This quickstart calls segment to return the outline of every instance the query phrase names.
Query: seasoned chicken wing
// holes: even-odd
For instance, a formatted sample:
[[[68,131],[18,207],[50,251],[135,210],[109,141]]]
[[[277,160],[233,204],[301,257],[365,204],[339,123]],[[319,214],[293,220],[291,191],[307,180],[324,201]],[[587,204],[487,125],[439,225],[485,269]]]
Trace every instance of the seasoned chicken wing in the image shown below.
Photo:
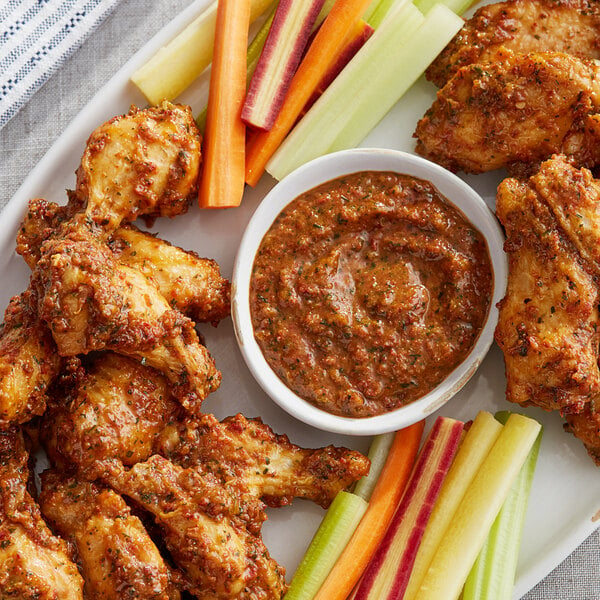
[[[480,7],[426,71],[426,78],[442,88],[460,67],[476,63],[489,63],[496,61],[499,50],[504,49],[522,53],[545,51],[556,51],[594,59],[600,59],[600,6],[596,0],[509,0]]]
[[[56,399],[43,419],[42,434],[44,445],[53,463],[60,468],[75,466],[82,476],[93,479],[103,475],[115,460],[129,467],[158,453],[183,466],[213,473],[226,485],[261,498],[272,507],[287,504],[295,497],[310,499],[325,507],[329,505],[337,493],[368,473],[369,460],[358,452],[332,446],[316,449],[305,449],[292,444],[286,436],[277,434],[259,419],[247,419],[239,414],[219,422],[214,416],[206,414],[192,419],[170,395],[168,382],[158,372],[131,359],[111,353],[103,353],[96,356],[83,375],[71,389],[59,390]]]
[[[117,229],[108,243],[116,258],[121,264],[139,270],[152,280],[172,307],[187,315],[195,322],[217,322],[230,314],[230,282],[222,277],[217,263],[211,259],[199,257],[196,253],[184,250],[133,226],[124,226]],[[62,206],[40,198],[31,200],[17,236],[17,251],[33,270],[40,257],[41,246],[44,241],[54,236],[64,222],[73,217],[68,206]]]
[[[108,235],[124,221],[132,221],[139,217],[175,216],[187,211],[190,199],[196,190],[200,163],[200,135],[189,107],[165,102],[161,105],[140,110],[133,107],[127,115],[115,117],[97,128],[89,137],[77,174],[77,187],[70,201],[84,208],[86,217]]]
[[[40,496],[41,511],[61,535],[75,545],[85,584],[85,600],[121,600],[125,598],[135,598],[139,600],[179,600],[180,594],[173,581],[171,572],[141,522],[118,494],[93,483],[85,482],[50,471],[42,473],[42,490]]]
[[[600,371],[598,365],[600,334],[599,297],[597,279],[600,262],[596,262],[600,237],[600,186],[586,169],[576,169],[567,163],[564,157],[556,157],[542,164],[539,172],[527,181],[506,179],[499,185],[497,197],[497,214],[506,231],[507,238],[505,246],[509,261],[508,292],[499,305],[500,312],[495,338],[504,353],[507,379],[507,399],[522,404],[534,404],[547,410],[558,409],[566,413],[576,413],[600,393]],[[590,250],[580,251],[588,243]]]
[[[574,414],[573,413],[565,415],[566,422],[565,426],[565,430],[572,433],[583,443],[591,458],[595,461],[596,465],[600,466],[600,413],[598,410],[598,401],[596,400],[587,403],[581,412]]]
[[[192,321],[171,307],[153,282],[140,272],[117,262],[109,249],[82,225],[72,222],[64,235],[44,242],[41,255],[33,273],[32,281],[39,294],[39,316],[49,326],[61,356],[72,356],[98,350],[107,349],[138,358],[162,372],[171,382],[174,392],[186,408],[196,412],[206,395],[217,388],[220,381],[220,374],[205,347],[200,344]]]
[[[37,298],[30,288],[18,296],[12,298],[6,310],[4,320],[0,333],[0,430],[13,423],[21,424],[44,412],[46,405],[46,390],[59,371],[61,362],[50,332],[37,316]]]
[[[590,167],[598,163],[600,156],[600,131],[598,114],[600,103],[600,68],[591,62],[567,54],[552,52],[521,54],[505,52],[495,63],[476,64],[461,68],[438,94],[435,102],[418,123],[415,134],[418,139],[416,149],[418,153],[452,170],[478,173],[505,167],[516,173],[535,167],[553,154],[562,152],[570,156],[576,165]]]
[[[301,448],[291,443],[287,436],[276,434],[259,419],[248,419],[238,413],[219,422],[213,415],[203,415],[200,421],[194,421],[181,428],[176,443],[164,436],[159,440],[163,445],[160,451],[180,464],[192,468],[197,465],[215,474],[229,486],[234,486],[260,498],[269,506],[281,506],[290,503],[294,497],[309,499],[327,508],[338,493],[368,473],[370,465],[369,460],[359,452],[332,446],[315,449]]]
[[[83,600],[83,581],[72,559],[66,543],[52,534],[41,517],[38,506],[27,491],[29,474],[28,457],[22,437],[16,428],[0,432],[0,524],[0,599],[39,600]]]
[[[201,600],[213,600],[238,599],[242,600],[281,599],[286,590],[285,571],[270,556],[260,536],[260,529],[265,517],[261,501],[225,487],[211,474],[201,474],[196,470],[179,467],[156,454],[146,461],[138,463],[130,469],[115,469],[105,479],[110,486],[130,498],[154,516],[163,533],[164,541],[176,564],[184,573],[191,584],[190,591]]]

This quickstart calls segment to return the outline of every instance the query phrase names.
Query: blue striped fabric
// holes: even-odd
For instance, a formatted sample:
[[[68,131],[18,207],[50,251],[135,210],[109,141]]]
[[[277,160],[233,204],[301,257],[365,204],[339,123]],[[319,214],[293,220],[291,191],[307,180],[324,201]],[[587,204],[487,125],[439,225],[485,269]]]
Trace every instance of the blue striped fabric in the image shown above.
[[[114,8],[119,0],[0,0],[0,129],[4,126],[69,56]]]

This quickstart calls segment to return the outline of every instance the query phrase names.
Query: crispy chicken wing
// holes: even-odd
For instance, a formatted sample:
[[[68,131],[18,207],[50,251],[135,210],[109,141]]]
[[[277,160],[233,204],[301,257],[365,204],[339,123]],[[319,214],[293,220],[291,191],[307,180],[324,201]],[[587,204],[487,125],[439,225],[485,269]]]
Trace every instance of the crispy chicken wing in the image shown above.
[[[132,499],[154,516],[164,535],[164,541],[176,564],[185,574],[191,585],[190,590],[200,600],[223,600],[227,599],[262,600],[281,598],[286,591],[285,572],[270,556],[260,536],[260,529],[265,517],[262,502],[252,497],[224,487],[211,473],[201,474],[196,470],[179,467],[159,456],[155,455],[128,470],[115,468],[106,478],[107,484]]]
[[[187,211],[190,199],[197,188],[200,159],[200,135],[189,107],[165,102],[160,106],[139,110],[133,107],[127,115],[118,116],[98,127],[89,137],[77,174],[77,188],[70,201],[84,207],[87,218],[101,227],[107,236],[123,221],[132,221],[141,216],[153,217],[162,216],[172,217]]]
[[[579,413],[565,415],[566,422],[565,426],[565,430],[574,434],[584,445],[591,458],[595,461],[596,465],[600,466],[600,414],[597,399],[586,404],[583,410]]]
[[[59,371],[61,362],[51,335],[47,328],[40,321],[37,315],[37,298],[31,289],[12,298],[6,310],[3,324],[0,333],[0,429],[7,427],[12,423],[23,423],[46,410],[46,390]]]
[[[439,87],[443,87],[460,67],[476,63],[488,63],[496,61],[499,50],[504,48],[516,52],[524,53],[544,51],[557,51],[594,59],[600,58],[600,6],[596,0],[509,0],[480,7],[426,71],[426,77]]]
[[[172,307],[187,315],[195,322],[216,322],[228,316],[230,311],[230,282],[222,277],[217,263],[211,259],[199,257],[196,253],[184,250],[148,233],[143,232],[133,226],[124,226],[117,229],[109,241],[109,245],[116,258],[121,264],[141,271],[154,282]],[[72,215],[69,206],[61,206],[39,198],[31,200],[17,236],[17,251],[33,270],[40,257],[41,244],[53,236]]]
[[[495,63],[476,64],[461,68],[438,94],[436,101],[417,125],[415,135],[418,139],[416,149],[422,155],[452,170],[477,173],[505,167],[514,172],[534,167],[555,153],[565,152],[577,165],[590,167],[598,163],[600,156],[600,131],[597,114],[600,103],[600,68],[591,62],[567,54],[552,52],[521,54],[506,52]]]
[[[158,372],[133,360],[109,352],[96,356],[72,389],[60,390],[56,399],[43,419],[42,440],[53,463],[62,469],[74,465],[82,476],[93,479],[105,473],[115,459],[128,467],[158,452],[183,466],[211,472],[227,485],[261,498],[272,507],[287,504],[295,497],[310,499],[325,507],[329,505],[337,493],[367,473],[369,468],[369,460],[358,452],[332,446],[316,449],[305,449],[292,444],[286,436],[276,434],[259,419],[247,419],[239,414],[220,421],[208,414],[191,419],[170,395],[168,383]]]
[[[52,535],[42,518],[37,505],[27,490],[29,474],[28,457],[22,437],[16,428],[0,432],[0,538],[0,599],[39,600],[83,600],[83,581],[71,557],[66,542]]]
[[[159,370],[169,379],[177,396],[186,408],[196,412],[205,396],[219,386],[220,376],[206,348],[199,343],[193,322],[178,311],[172,309],[152,281],[136,270],[117,262],[109,249],[82,225],[72,222],[66,235],[44,241],[41,255],[33,273],[32,280],[39,293],[39,316],[48,325],[61,355],[72,356],[97,350],[108,349],[138,358]]]
[[[578,170],[567,163],[564,157],[556,157],[544,163],[538,173],[525,182],[507,178],[499,185],[497,197],[497,214],[506,231],[507,239],[505,246],[509,260],[509,276],[506,296],[499,304],[500,312],[495,337],[505,356],[508,400],[522,404],[534,404],[547,410],[558,409],[566,413],[578,413],[584,405],[600,393],[600,371],[598,365],[598,348],[600,341],[599,297],[597,279],[600,268],[598,246],[600,231],[600,186],[586,169]],[[588,243],[590,250],[580,251]]]
[[[89,482],[85,482],[50,471],[42,473],[41,510],[61,535],[75,545],[85,584],[85,596],[87,600],[121,600],[125,598],[135,598],[139,600],[179,600],[180,594],[173,581],[170,571],[152,540],[138,517],[132,515],[131,510],[120,496],[113,491]]]

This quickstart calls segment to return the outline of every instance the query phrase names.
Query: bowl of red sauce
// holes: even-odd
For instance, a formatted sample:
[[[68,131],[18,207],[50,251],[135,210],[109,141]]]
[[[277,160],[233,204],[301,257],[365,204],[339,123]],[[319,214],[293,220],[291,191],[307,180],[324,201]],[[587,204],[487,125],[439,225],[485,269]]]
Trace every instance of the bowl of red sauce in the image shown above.
[[[232,281],[232,314],[237,341],[250,371],[267,394],[288,413],[317,428],[345,434],[368,435],[397,430],[428,416],[455,395],[475,372],[490,347],[497,320],[497,302],[504,296],[507,272],[501,227],[483,199],[461,179],[439,166],[414,155],[388,149],[356,149],[329,154],[304,165],[277,184],[259,205],[246,229],[237,254]]]

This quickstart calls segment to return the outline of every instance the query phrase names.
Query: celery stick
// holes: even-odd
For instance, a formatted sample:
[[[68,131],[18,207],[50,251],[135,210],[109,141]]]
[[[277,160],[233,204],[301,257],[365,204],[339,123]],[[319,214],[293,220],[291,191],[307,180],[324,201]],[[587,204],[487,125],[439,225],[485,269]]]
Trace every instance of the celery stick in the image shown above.
[[[384,90],[380,82],[385,73],[395,70],[397,48],[401,46],[407,36],[418,28],[424,19],[419,10],[408,0],[397,0],[386,19],[310,109],[283,142],[267,165],[267,171],[276,178],[280,179],[302,164],[329,151],[329,147],[337,135],[348,123],[352,117],[347,117],[345,113],[353,113],[354,102],[361,103],[361,95],[369,95],[369,90],[376,89],[383,99],[391,94],[391,89]],[[371,108],[376,111],[378,100]]]
[[[541,430],[534,444],[494,523],[482,550],[479,555],[476,562],[467,579],[463,592],[463,600],[510,600],[512,597],[519,550],[530,490],[535,470],[542,434]],[[506,422],[510,413],[503,412],[496,415],[500,422]]]
[[[341,491],[337,495],[328,510],[320,526],[312,540],[292,580],[288,591],[285,596],[285,600],[311,600],[318,590],[348,542],[367,508],[367,502],[362,498],[352,493]]]
[[[358,481],[353,493],[367,501],[369,501],[382,469],[385,463],[395,436],[395,431],[389,433],[381,434],[374,437],[368,452],[368,457],[371,462],[369,473]]]
[[[466,491],[502,430],[502,425],[488,412],[481,411],[474,420],[467,432],[463,440],[451,467],[446,477],[438,499],[424,533],[415,561],[403,600],[414,600],[437,548],[443,535],[450,523]]]
[[[418,595],[419,600],[456,600],[472,567],[499,512],[541,429],[541,425],[532,419],[516,414],[512,414],[466,492],[442,538],[419,590]]]
[[[377,29],[383,22],[386,16],[391,8],[394,4],[396,0],[379,0],[376,4],[375,10],[369,14],[368,19],[365,15],[364,19],[373,29]]]
[[[400,0],[390,10],[385,20],[284,141],[267,165],[267,169],[275,178],[280,179],[302,164],[318,156],[337,150],[356,146],[383,117],[424,71],[462,25],[463,21],[443,5],[435,6],[425,19],[412,3]]]
[[[423,73],[463,25],[463,21],[444,5],[438,3],[425,16],[425,21],[405,42],[398,50],[395,57],[397,63],[386,73],[382,74],[381,84],[385,90],[395,90],[386,100],[372,90],[367,90],[360,102],[352,102],[352,117],[346,120],[346,124],[328,148],[329,152],[357,146]],[[373,110],[374,105],[378,110]]]
[[[414,4],[426,15],[434,5],[439,2],[443,4],[458,15],[461,15],[469,9],[475,2],[475,0],[414,0]]]
[[[140,90],[151,104],[158,104],[164,99],[172,100],[184,91],[202,72],[212,62],[217,6],[217,0],[215,0],[208,8],[166,45],[159,49],[152,58],[132,75],[131,80]],[[250,22],[254,21],[269,7],[273,0],[251,0],[251,9]]]

